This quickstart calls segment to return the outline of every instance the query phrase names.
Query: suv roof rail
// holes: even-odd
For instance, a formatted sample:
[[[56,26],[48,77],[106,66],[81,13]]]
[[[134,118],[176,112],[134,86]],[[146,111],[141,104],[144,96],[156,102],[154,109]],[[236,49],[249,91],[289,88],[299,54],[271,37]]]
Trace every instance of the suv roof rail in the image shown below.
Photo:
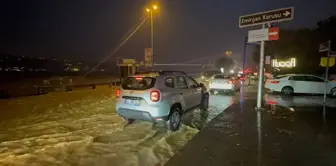
[[[135,72],[135,75],[142,74],[144,74],[157,73],[161,75],[178,74],[187,75],[185,72],[181,71],[165,70],[160,70],[158,71],[147,71]]]

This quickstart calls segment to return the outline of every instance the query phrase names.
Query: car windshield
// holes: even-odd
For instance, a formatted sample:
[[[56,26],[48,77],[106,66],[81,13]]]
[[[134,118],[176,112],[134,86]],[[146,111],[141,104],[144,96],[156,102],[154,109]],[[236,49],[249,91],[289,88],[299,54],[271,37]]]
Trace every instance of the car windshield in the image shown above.
[[[122,88],[126,90],[144,90],[152,88],[154,86],[156,79],[151,77],[128,77],[122,85]]]

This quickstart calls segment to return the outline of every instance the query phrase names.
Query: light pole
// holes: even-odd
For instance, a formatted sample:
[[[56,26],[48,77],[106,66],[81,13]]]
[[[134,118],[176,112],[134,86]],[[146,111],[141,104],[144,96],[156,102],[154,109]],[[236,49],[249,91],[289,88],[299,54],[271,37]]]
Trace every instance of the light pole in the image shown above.
[[[151,33],[151,48],[152,60],[152,64],[154,64],[154,25],[153,14],[153,10],[157,10],[158,6],[156,5],[152,5],[152,9],[150,8],[146,8],[146,11],[150,13],[150,17]]]

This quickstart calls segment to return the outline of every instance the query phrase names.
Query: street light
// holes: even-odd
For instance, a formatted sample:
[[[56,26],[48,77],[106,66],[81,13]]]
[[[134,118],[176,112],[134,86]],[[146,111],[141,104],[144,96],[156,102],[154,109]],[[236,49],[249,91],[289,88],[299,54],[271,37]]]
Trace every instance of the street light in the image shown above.
[[[231,56],[232,52],[230,51],[226,51],[225,54],[227,56]]]
[[[154,62],[154,29],[153,14],[153,10],[157,10],[158,8],[158,6],[156,5],[152,5],[152,9],[150,8],[146,8],[146,11],[149,12],[150,12],[150,18],[151,22],[150,20],[151,26],[151,47],[152,51],[151,49],[152,57],[152,65]]]

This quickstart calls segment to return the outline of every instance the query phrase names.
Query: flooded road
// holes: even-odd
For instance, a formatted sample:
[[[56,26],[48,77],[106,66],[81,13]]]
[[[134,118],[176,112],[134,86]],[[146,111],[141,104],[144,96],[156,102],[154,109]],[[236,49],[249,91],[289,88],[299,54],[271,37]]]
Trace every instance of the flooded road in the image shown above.
[[[210,96],[210,106],[209,110],[205,112],[198,109],[192,110],[181,117],[183,121],[180,130],[175,132],[168,132],[160,126],[156,126],[149,122],[137,121],[128,126],[123,119],[116,114],[115,110],[114,89],[106,87],[98,87],[94,90],[90,89],[86,90],[63,93],[51,93],[41,96],[34,96],[11,99],[0,100],[0,165],[20,166],[23,165],[45,166],[53,165],[72,166],[76,165],[93,166],[99,166],[110,165],[119,166],[130,165],[135,166],[163,164],[178,151],[217,115],[224,111],[227,107],[233,103],[235,96]]]

